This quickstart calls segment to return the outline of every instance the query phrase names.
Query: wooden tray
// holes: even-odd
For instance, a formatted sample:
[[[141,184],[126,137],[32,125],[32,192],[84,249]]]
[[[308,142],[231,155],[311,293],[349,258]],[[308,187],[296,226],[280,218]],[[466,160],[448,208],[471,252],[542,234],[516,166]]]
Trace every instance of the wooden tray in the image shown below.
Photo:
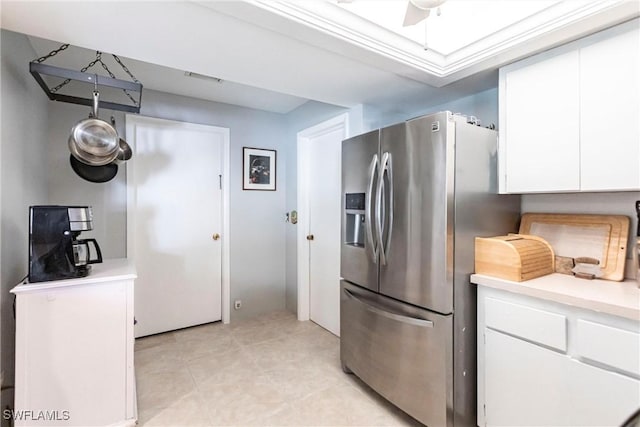
[[[620,281],[624,279],[625,262],[630,220],[627,216],[617,215],[558,214],[536,213],[526,213],[522,215],[519,233],[535,235],[543,238],[551,245],[556,255],[563,257],[591,257],[599,260],[603,275],[601,279]]]

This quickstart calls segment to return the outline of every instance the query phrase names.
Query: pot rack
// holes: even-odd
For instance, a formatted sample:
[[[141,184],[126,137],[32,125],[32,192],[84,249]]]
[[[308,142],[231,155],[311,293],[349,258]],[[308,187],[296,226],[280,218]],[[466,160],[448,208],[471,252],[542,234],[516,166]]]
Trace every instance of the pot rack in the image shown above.
[[[96,50],[96,58],[79,71],[48,65],[43,62],[68,48],[70,44],[63,44],[62,46],[46,55],[31,61],[29,65],[29,71],[38,83],[50,100],[58,101],[81,105],[93,106],[93,98],[86,98],[58,93],[58,91],[73,80],[92,84],[99,89],[100,86],[114,88],[123,90],[132,103],[131,105],[100,100],[99,107],[114,110],[136,113],[140,113],[142,90],[143,86],[122,62],[117,55],[112,54],[113,58],[132,79],[132,81],[117,79],[102,60],[102,52]],[[65,79],[62,83],[54,87],[50,88],[44,80],[43,75],[52,76]],[[85,72],[99,62],[110,77]],[[137,98],[131,93],[137,93]]]

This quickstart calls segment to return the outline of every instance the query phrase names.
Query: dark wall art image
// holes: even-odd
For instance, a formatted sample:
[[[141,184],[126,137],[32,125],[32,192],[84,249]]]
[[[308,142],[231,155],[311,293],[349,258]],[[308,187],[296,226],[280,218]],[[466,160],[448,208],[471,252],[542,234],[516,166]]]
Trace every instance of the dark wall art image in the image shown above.
[[[259,190],[276,191],[276,151],[273,150],[243,147],[243,190]]]

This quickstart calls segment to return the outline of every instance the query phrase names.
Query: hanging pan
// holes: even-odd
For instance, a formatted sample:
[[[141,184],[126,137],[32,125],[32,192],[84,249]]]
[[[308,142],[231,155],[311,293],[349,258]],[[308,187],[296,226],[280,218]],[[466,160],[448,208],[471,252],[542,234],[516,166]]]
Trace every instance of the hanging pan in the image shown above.
[[[119,164],[131,159],[132,155],[132,150],[128,143],[123,139],[119,137],[119,141],[118,148],[115,163]],[[111,123],[114,129],[116,128],[116,123],[115,118],[111,115]]]
[[[111,164],[116,158],[119,151],[119,137],[114,127],[109,123],[98,118],[98,114],[99,94],[97,90],[93,91],[93,111],[89,118],[81,120],[72,129],[68,142],[69,149],[73,157],[81,162],[91,166],[101,166]]]
[[[113,179],[116,175],[118,171],[118,164],[113,163],[101,166],[92,166],[82,162],[77,159],[72,155],[69,155],[70,163],[72,168],[77,175],[86,180],[95,183],[104,183]]]

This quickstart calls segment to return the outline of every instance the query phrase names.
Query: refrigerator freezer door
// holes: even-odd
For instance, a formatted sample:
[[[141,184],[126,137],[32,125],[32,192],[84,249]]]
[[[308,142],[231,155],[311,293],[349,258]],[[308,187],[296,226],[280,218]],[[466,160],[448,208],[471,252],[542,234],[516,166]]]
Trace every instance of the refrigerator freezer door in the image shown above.
[[[383,235],[385,242],[390,233],[389,245],[384,248],[385,262],[380,265],[380,292],[384,295],[444,314],[453,313],[452,265],[453,247],[453,141],[448,138],[453,138],[454,132],[449,132],[448,128],[455,125],[448,118],[448,113],[438,113],[424,118],[381,129],[381,151],[383,158],[387,152],[393,166],[390,174],[385,174],[382,206],[393,210],[392,217],[387,210],[384,221],[385,229]],[[394,206],[389,206],[391,198]]]
[[[428,426],[448,426],[447,414],[451,412],[453,399],[452,384],[452,315],[440,315],[398,302],[349,284],[343,281],[341,285],[341,359],[344,371],[351,371],[380,394],[410,415]]]
[[[345,140],[342,146],[342,219],[341,242],[341,277],[351,282],[378,292],[378,247],[373,225],[376,183],[379,177],[379,131],[377,130]]]

